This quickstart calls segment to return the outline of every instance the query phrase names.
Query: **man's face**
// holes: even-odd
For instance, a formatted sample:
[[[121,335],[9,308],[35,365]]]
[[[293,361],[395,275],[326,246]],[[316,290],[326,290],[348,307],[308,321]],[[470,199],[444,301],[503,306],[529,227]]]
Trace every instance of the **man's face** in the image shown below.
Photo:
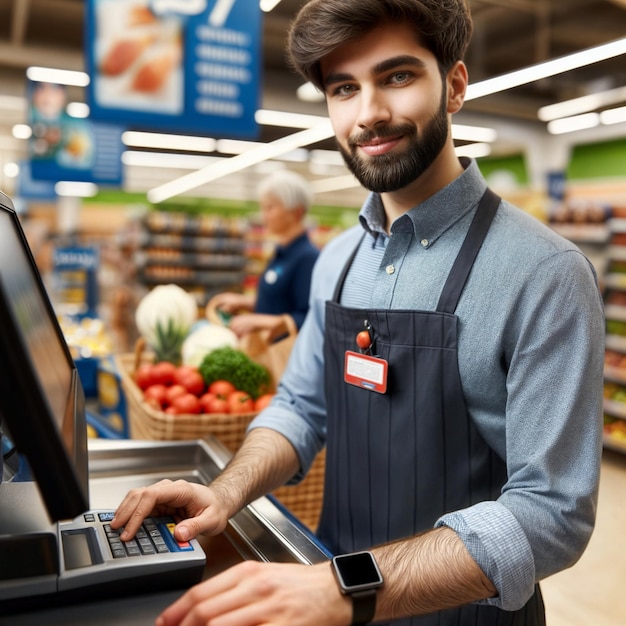
[[[405,187],[421,176],[431,165],[443,148],[449,136],[449,127],[446,85],[442,81],[436,59],[432,53],[417,43],[414,33],[405,25],[397,24],[382,27],[371,32],[363,38],[342,46],[324,59],[322,65],[329,113],[335,132],[339,148],[349,168],[365,188],[381,193],[395,191]]]

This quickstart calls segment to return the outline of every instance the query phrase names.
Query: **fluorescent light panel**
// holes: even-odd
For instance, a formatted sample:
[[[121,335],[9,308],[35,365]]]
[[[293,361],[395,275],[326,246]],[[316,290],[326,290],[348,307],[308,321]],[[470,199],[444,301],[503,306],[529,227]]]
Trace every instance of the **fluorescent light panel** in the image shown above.
[[[98,191],[98,188],[96,184],[87,182],[62,181],[55,183],[55,191],[59,196],[70,197],[92,197],[96,195]]]
[[[595,127],[600,124],[600,115],[597,113],[588,113],[576,116],[554,120],[548,123],[547,129],[550,134],[556,135],[583,130]]]
[[[260,125],[285,127],[306,129],[311,128],[326,120],[327,116],[319,116],[315,115],[294,113],[290,112],[260,109],[255,112],[255,121]]]
[[[269,12],[275,8],[280,2],[282,0],[260,0],[260,7],[263,12]]]
[[[71,117],[76,118],[83,119],[88,118],[90,112],[90,108],[86,103],[76,102],[70,102],[66,107],[67,114]]]
[[[601,123],[605,125],[609,125],[626,122],[626,106],[622,107],[604,111],[600,115],[600,119]]]
[[[218,157],[209,157],[196,155],[182,154],[176,154],[157,152],[127,151],[122,153],[122,161],[126,166],[148,167],[172,169],[197,170],[217,161],[222,160]]]
[[[485,157],[491,154],[492,149],[490,143],[474,143],[470,144],[456,147],[455,150],[456,155],[460,157],[461,156],[476,158]]]
[[[626,87],[622,87],[614,89],[584,96],[542,107],[538,111],[538,115],[539,119],[546,122],[561,118],[568,117],[596,110],[620,102],[626,101]]]
[[[57,69],[32,66],[26,69],[26,77],[33,81],[45,82],[71,86],[86,87],[90,81],[89,75],[84,72]]]
[[[122,142],[129,147],[140,147],[156,149],[171,150],[182,150],[190,152],[197,152],[206,153],[215,151],[216,147],[216,140],[211,138],[191,136],[133,131],[127,131],[122,134]]]
[[[264,144],[257,148],[219,162],[155,188],[148,192],[148,199],[152,202],[158,203],[212,181],[223,176],[230,174],[265,160],[279,156],[301,147],[329,138],[333,135],[333,130],[328,120],[313,128],[304,130],[282,138],[268,144]]]
[[[29,139],[32,135],[32,130],[30,126],[26,124],[15,124],[12,129],[12,134],[14,138],[19,139],[25,139],[23,140]]]
[[[472,100],[539,80],[622,55],[626,53],[626,37],[618,40],[569,55],[531,66],[506,74],[469,85],[466,94],[465,100]]]

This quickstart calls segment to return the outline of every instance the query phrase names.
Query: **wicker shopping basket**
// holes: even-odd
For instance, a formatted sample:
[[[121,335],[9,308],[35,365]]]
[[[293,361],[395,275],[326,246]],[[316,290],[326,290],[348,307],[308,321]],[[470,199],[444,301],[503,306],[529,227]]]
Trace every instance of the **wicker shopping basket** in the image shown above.
[[[133,353],[116,355],[115,359],[127,403],[130,436],[135,439],[154,440],[180,440],[201,439],[210,435],[214,436],[232,452],[236,452],[243,441],[249,423],[257,413],[229,414],[171,415],[155,409],[143,401],[143,393],[134,381],[134,373],[141,362],[150,362],[154,356],[140,349]],[[303,523],[313,530],[317,527],[322,502],[325,458],[323,451],[318,456],[304,480],[297,485],[281,487],[272,493],[280,503]]]

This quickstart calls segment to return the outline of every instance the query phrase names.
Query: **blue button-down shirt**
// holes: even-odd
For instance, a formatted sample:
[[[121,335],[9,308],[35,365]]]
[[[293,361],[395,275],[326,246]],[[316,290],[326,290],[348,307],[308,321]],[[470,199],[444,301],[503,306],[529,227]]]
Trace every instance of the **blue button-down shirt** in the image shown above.
[[[459,370],[469,415],[488,444],[507,461],[508,479],[497,502],[485,502],[445,515],[436,524],[452,527],[499,592],[497,597],[486,601],[510,611],[522,607],[533,592],[535,582],[576,562],[587,544],[594,524],[601,454],[604,323],[602,303],[593,267],[577,248],[532,217],[507,202],[502,202],[474,265],[456,311],[459,321]],[[487,185],[474,162],[464,162],[465,172],[445,188],[394,221],[387,237],[380,196],[371,194],[360,213],[361,224],[345,232],[326,245],[314,270],[310,308],[273,405],[257,417],[251,427],[270,427],[282,433],[293,443],[305,472],[325,440],[325,413],[323,357],[324,303],[332,297],[338,277],[354,248],[359,247],[341,293],[341,304],[353,307],[435,310],[442,288]]]

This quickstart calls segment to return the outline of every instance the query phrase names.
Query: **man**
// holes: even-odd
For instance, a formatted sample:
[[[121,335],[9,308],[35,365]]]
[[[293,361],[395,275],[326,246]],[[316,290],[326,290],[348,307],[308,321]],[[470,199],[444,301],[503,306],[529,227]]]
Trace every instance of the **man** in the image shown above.
[[[274,404],[259,416],[236,458],[210,488],[167,482],[127,495],[114,522],[132,534],[139,519],[154,509],[180,512],[187,518],[176,527],[180,539],[203,532],[220,532],[237,509],[280,483],[306,471],[318,449],[327,447],[326,488],[318,535],[336,555],[371,549],[372,557],[348,556],[357,585],[340,577],[343,567],[244,563],[194,588],[160,616],[158,624],[226,624],[341,625],[398,619],[400,624],[483,626],[546,623],[538,581],[574,563],[585,548],[594,524],[601,446],[603,314],[593,269],[577,248],[519,210],[490,193],[475,163],[456,158],[450,131],[451,116],[461,108],[469,78],[462,60],[472,28],[465,0],[311,0],[302,10],[290,30],[290,57],[304,75],[324,89],[337,141],[349,166],[371,193],[360,214],[361,224],[326,245],[314,270],[310,308]]]

